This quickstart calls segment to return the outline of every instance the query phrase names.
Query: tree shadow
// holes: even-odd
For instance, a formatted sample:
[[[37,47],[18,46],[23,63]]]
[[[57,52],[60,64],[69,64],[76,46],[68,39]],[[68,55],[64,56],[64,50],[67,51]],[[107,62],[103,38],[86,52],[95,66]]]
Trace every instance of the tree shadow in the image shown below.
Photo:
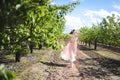
[[[46,65],[49,66],[53,66],[62,67],[66,67],[68,65],[64,64],[60,64],[51,62],[42,62],[41,60],[41,63]]]
[[[15,60],[14,59],[10,59],[3,57],[1,58],[0,59],[0,64],[7,64],[15,62]]]
[[[115,47],[108,45],[98,44],[100,47],[105,48],[112,51],[119,53],[120,53],[120,47]]]
[[[94,58],[94,60],[98,61],[101,66],[102,67],[103,67],[109,71],[111,73],[117,76],[120,76],[120,61],[115,60],[107,58]]]
[[[78,49],[84,51],[90,51],[95,49],[89,48],[88,47],[81,45],[83,46],[79,45],[78,44]]]
[[[1,50],[0,53],[0,64],[6,64],[11,63],[16,61],[14,59],[10,59],[5,57],[6,55],[10,55],[11,53],[11,51],[9,50]]]
[[[84,75],[86,75],[90,77],[94,77],[100,79],[101,79],[105,78],[105,76],[120,76],[120,61],[118,61],[106,58],[94,58],[90,59],[86,59],[82,60],[81,59],[77,60],[79,61],[79,66],[80,64],[85,65],[85,66],[82,71]]]

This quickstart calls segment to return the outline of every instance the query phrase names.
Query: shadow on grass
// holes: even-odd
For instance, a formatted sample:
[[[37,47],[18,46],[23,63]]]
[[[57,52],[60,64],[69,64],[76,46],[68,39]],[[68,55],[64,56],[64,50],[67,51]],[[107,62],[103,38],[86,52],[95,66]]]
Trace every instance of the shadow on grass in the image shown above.
[[[42,62],[41,60],[41,63],[49,66],[53,66],[62,67],[66,67],[66,64],[61,64],[50,62]]]
[[[106,78],[104,77],[107,76],[119,76],[120,78],[120,61],[118,61],[106,58],[90,58],[92,59],[88,59],[80,60],[82,59],[77,60],[79,61],[79,64],[84,64],[82,65],[88,66],[83,68],[83,73],[88,76],[90,77],[94,77],[100,79]]]
[[[95,50],[82,45],[78,45],[79,50],[86,51],[88,51]]]
[[[1,59],[0,57],[0,64],[7,64],[15,62],[15,60],[14,59],[10,59],[2,57]]]

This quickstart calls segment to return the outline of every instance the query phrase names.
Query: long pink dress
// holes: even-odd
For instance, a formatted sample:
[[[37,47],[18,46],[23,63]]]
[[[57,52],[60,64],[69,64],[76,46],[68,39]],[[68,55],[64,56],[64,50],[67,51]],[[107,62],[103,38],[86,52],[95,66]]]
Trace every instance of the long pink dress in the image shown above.
[[[76,61],[75,55],[76,57],[77,44],[77,37],[73,37],[71,38],[70,39],[69,43],[65,46],[61,54],[62,56],[61,55],[62,59],[69,61],[67,60],[70,60],[72,62]]]

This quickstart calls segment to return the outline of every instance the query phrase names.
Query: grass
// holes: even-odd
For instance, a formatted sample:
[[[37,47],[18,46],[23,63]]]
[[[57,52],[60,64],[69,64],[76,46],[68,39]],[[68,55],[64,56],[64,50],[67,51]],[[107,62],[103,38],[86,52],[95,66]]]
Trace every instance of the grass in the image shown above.
[[[119,60],[120,62],[120,55],[118,55],[112,52],[104,51],[95,51],[96,53],[104,57],[112,59]]]
[[[8,54],[10,55],[5,55],[5,58],[9,59],[13,59],[15,56],[15,54]]]
[[[34,50],[32,54],[29,54],[29,56],[32,56],[30,58],[33,57],[32,59],[33,60],[33,62],[29,61],[28,59],[25,59],[21,61],[21,63],[26,63],[26,64],[25,64],[26,66],[23,68],[22,71],[18,73],[18,77],[21,78],[21,79],[25,77],[27,77],[27,74],[29,73],[28,68],[30,68],[32,65],[35,65],[37,62],[40,62],[43,61],[46,62],[48,59],[49,54],[52,51],[48,49],[45,49],[45,50]],[[43,77],[42,75],[40,79],[42,79]],[[28,61],[27,63],[26,63],[26,60]],[[39,76],[40,77],[40,75]],[[34,56],[34,57],[33,56]],[[42,63],[41,64],[42,64]],[[27,64],[28,64],[28,65]],[[25,68],[26,67],[26,68]],[[24,69],[24,70],[23,69]]]

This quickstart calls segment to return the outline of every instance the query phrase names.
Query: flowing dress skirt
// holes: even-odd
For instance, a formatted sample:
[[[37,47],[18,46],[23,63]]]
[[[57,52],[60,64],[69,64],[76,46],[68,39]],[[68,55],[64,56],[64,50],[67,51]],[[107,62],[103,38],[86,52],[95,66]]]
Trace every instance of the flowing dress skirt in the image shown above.
[[[76,61],[76,57],[75,59],[76,53],[75,54],[76,50],[74,49],[76,49],[76,45],[73,43],[68,43],[64,48],[62,52],[61,51],[61,56],[63,60],[75,62],[73,61]]]

